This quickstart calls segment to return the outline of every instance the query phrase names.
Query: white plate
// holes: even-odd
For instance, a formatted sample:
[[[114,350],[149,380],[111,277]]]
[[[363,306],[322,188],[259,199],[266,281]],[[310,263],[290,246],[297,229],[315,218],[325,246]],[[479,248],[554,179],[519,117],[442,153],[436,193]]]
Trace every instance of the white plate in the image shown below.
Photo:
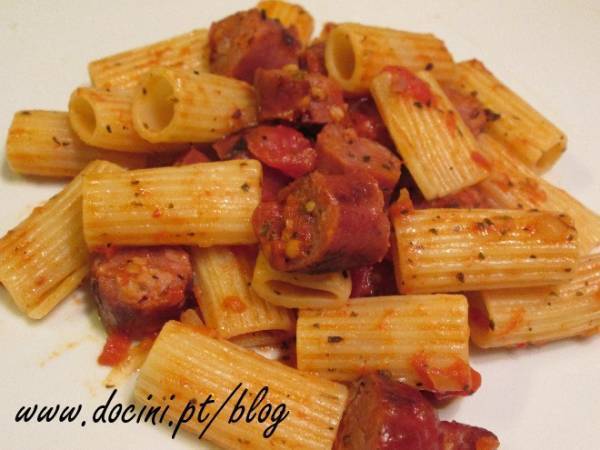
[[[600,96],[600,6],[597,1],[537,1],[507,0],[497,3],[464,0],[406,1],[304,1],[305,6],[320,21],[357,21],[419,31],[432,31],[444,39],[457,60],[473,57],[483,60],[499,76],[569,134],[569,148],[547,178],[565,188],[595,210],[600,210],[600,127],[598,123]],[[0,10],[0,82],[2,93],[0,108],[0,133],[6,133],[15,110],[36,108],[65,109],[71,90],[87,81],[86,65],[89,60],[203,26],[234,11],[249,7],[251,2],[127,0],[105,2],[56,0],[36,1],[3,0]],[[0,289],[0,448],[23,449],[198,448],[198,441],[181,433],[173,441],[166,430],[148,425],[86,424],[16,424],[13,419],[19,406],[31,404],[82,404],[87,416],[109,396],[100,383],[107,371],[94,362],[103,343],[103,333],[89,300],[78,292],[41,322],[31,322],[18,313],[5,291]],[[537,349],[475,353],[472,364],[483,374],[483,386],[475,396],[455,402],[440,412],[441,416],[488,428],[499,436],[504,449],[596,449],[600,440],[600,377],[599,338],[560,342]],[[54,193],[61,184],[48,182],[35,183],[13,175],[2,160],[0,183],[0,235],[27,216],[31,208]],[[121,391],[124,401],[130,398],[131,384]]]

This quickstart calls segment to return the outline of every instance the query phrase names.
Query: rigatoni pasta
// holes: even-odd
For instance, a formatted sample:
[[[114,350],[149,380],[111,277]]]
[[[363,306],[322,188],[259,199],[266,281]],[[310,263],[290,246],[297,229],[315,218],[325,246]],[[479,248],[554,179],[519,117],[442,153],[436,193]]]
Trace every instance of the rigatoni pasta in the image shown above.
[[[167,417],[177,421],[188,402],[193,399],[204,398],[210,394],[218,402],[223,402],[231,395],[235,396],[234,400],[226,403],[204,435],[205,439],[224,448],[239,448],[241,442],[245,448],[276,449],[327,449],[332,447],[348,395],[345,386],[295,370],[280,363],[268,360],[252,352],[238,347],[226,341],[213,339],[199,331],[176,322],[169,322],[164,326],[142,368],[135,389],[135,397],[138,402],[148,405],[165,405],[168,399],[172,397]],[[228,424],[235,403],[244,389],[248,389],[248,398],[255,398],[264,385],[268,387],[267,399],[273,406],[273,415],[285,412],[279,405],[284,403],[289,415],[277,425],[277,430],[266,440],[262,433],[272,422],[247,421],[243,420]],[[205,428],[205,424],[193,419],[182,426],[197,435]],[[239,382],[242,386],[235,390]]]
[[[151,153],[155,152],[180,150],[184,147],[168,144],[153,144],[141,138],[135,130],[133,126],[131,109],[134,95],[130,92],[114,92],[93,88],[79,87],[71,94],[69,105],[69,118],[71,126],[81,140],[91,146],[124,152],[143,153]]]
[[[419,72],[417,77],[399,68],[399,70],[386,70],[373,79],[371,86],[371,92],[384,121],[396,146],[412,176],[423,194],[428,200],[457,192],[482,180],[487,174],[487,167],[477,163],[478,146],[475,139],[432,75],[427,72]],[[404,86],[415,86],[404,91]]]
[[[15,114],[7,145],[7,161],[16,172],[49,176],[76,176],[67,187],[0,240],[0,282],[27,316],[41,319],[85,279],[108,338],[97,363],[113,367],[104,383],[112,388],[141,368],[134,395],[141,409],[137,420],[167,422],[174,439],[180,426],[221,447],[231,449],[359,449],[406,446],[419,439],[422,447],[496,449],[499,443],[493,432],[439,419],[425,397],[443,399],[474,394],[482,379],[469,363],[469,338],[482,348],[521,346],[600,332],[600,254],[590,254],[600,242],[600,216],[536,174],[552,165],[567,145],[563,133],[499,81],[477,60],[457,64],[438,36],[351,23],[326,23],[319,37],[311,41],[313,18],[300,6],[281,0],[255,0],[255,6],[212,23],[209,30],[198,30],[95,61],[88,66],[93,87],[78,87],[71,96],[68,112],[26,111]],[[122,162],[126,169],[100,159]]]
[[[572,220],[566,215],[539,211],[436,209],[425,209],[397,215],[392,219],[395,233],[394,263],[398,288],[405,293],[428,293],[469,291],[473,290],[557,284],[572,278],[578,255],[577,233]]]
[[[331,310],[300,310],[297,327],[297,357],[299,369],[315,373],[332,380],[345,381],[356,379],[363,373],[369,371],[385,371],[411,385],[441,392],[469,390],[472,382],[469,364],[469,346],[468,307],[466,298],[461,295],[411,295],[352,299],[342,308]]]
[[[143,139],[155,143],[184,142],[212,142],[228,134],[256,123],[256,101],[253,87],[242,81],[218,75],[160,68],[151,70],[140,82],[141,86],[133,102],[133,121],[135,129]]]
[[[372,79],[376,77],[382,69],[388,66],[403,66],[413,71],[430,70],[435,77],[442,80],[453,78],[454,63],[451,55],[446,48],[443,42],[432,34],[421,34],[363,25],[355,23],[343,23],[335,26],[329,34],[326,42],[325,61],[329,75],[334,79],[347,91],[355,93],[367,93]]]
[[[306,46],[309,42],[314,28],[314,21],[311,15],[305,9],[298,5],[279,0],[263,0],[258,3],[256,7],[264,11],[269,18],[278,20],[284,27],[289,28],[293,27],[297,32],[301,43]]]
[[[249,274],[245,274],[242,265],[232,250],[226,247],[218,246],[207,248],[192,248],[192,255],[194,274],[194,293],[207,326],[216,330],[219,337],[228,338],[252,333],[279,330],[291,334],[295,324],[291,312],[283,308],[272,305],[264,300],[251,290],[249,286],[250,280]]]
[[[70,126],[67,112],[57,111],[34,110],[15,112],[8,134],[6,145],[6,157],[11,169],[20,174],[59,178],[64,177],[74,177],[90,162],[98,159],[109,161],[127,168],[143,168],[146,164],[146,157],[142,155],[134,155],[104,150],[88,146],[79,139]]]
[[[585,255],[596,246],[600,244],[600,216],[585,206],[567,192],[551,184],[537,175],[533,170],[515,156],[502,144],[487,133],[482,133],[478,139],[480,149],[490,163],[490,176],[480,183],[477,187],[493,207],[510,209],[536,209],[568,214],[572,218],[578,232],[580,254]]]
[[[81,174],[76,177],[59,193],[42,206],[35,209],[30,216],[9,232],[0,241],[0,281],[8,291],[19,309],[32,319],[41,319],[77,288],[88,272],[88,253],[83,237],[81,214],[82,208],[82,190],[83,178],[88,175],[123,171],[120,167],[104,161],[97,161],[90,164]]]
[[[83,193],[83,219],[85,239],[90,248],[106,245],[163,245],[168,244],[205,246],[255,243],[256,239],[250,222],[252,213],[260,201],[262,169],[260,163],[254,160],[233,161],[195,164],[186,166],[149,169],[110,174],[90,174],[84,178]]]
[[[343,273],[339,272],[319,274],[290,273],[278,271],[272,268],[262,252],[260,252],[257,259],[252,279],[252,290],[270,303],[288,308],[334,308],[342,306],[349,297],[352,289],[352,283],[347,272]]]
[[[456,65],[457,77],[455,81],[464,93],[473,93],[488,108],[494,113],[499,115],[498,119],[488,124],[487,131],[509,147],[511,151],[530,166],[539,171],[545,171],[553,165],[565,149],[567,141],[565,134],[520,97],[501,82],[478,60],[468,60]]]
[[[527,344],[539,344],[575,336],[588,335],[600,332],[600,255],[584,256],[578,263],[573,279],[553,287],[510,289],[483,291],[470,294],[471,311],[470,315],[471,337],[475,344],[483,348],[503,347]]]
[[[208,56],[208,32],[204,29],[199,29],[163,41],[113,55],[91,62],[88,67],[89,73],[93,86],[101,89],[124,90],[135,88],[142,76],[154,67],[164,67],[175,68],[200,72],[205,72],[209,71]]]

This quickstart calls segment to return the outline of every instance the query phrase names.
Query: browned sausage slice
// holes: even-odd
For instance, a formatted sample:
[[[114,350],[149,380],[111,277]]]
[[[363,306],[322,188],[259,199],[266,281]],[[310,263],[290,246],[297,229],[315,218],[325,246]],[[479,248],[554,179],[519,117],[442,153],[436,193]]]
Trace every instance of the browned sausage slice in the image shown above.
[[[255,85],[258,101],[259,117],[261,121],[278,119],[309,124],[324,124],[332,122],[341,122],[346,118],[347,106],[344,101],[342,90],[335,81],[317,73],[309,73],[291,68],[282,70],[256,70]]]
[[[351,389],[348,405],[344,413],[333,450],[496,450],[499,445],[497,437],[492,433],[484,429],[454,422],[440,422],[434,409],[419,391],[405,384],[377,373],[369,373],[355,382]]]
[[[134,339],[146,337],[158,331],[166,321],[177,318],[182,310],[186,299],[186,291],[191,280],[192,270],[189,256],[185,250],[177,247],[148,247],[130,248],[124,247],[108,252],[94,253],[92,257],[91,274],[91,283],[102,322],[108,331],[123,333]]]
[[[329,124],[319,133],[316,146],[318,154],[317,163],[317,169],[324,173],[343,174],[359,170],[368,172],[378,183],[386,199],[390,197],[400,177],[401,169],[401,161],[388,149],[374,141],[360,137],[354,129],[335,124]]]
[[[443,450],[496,450],[499,446],[499,442],[496,436],[488,430],[478,427],[463,424],[456,422],[440,421],[439,428],[442,435],[443,445]]]
[[[325,64],[325,42],[315,42],[305,49],[303,53],[300,56],[299,62],[300,68],[310,73],[318,73],[327,76],[327,70]]]
[[[340,424],[334,450],[441,450],[441,442],[438,429],[438,418],[434,409],[416,389],[376,373],[370,373],[356,381],[351,390],[349,402]]]
[[[317,171],[295,181],[279,193],[277,202],[261,203],[253,215],[253,225],[263,251],[275,269],[283,271],[295,271],[314,273],[343,270],[375,263],[383,259],[388,249],[389,243],[390,224],[384,211],[383,195],[375,180],[366,173],[359,172],[348,175],[326,175]]]
[[[267,18],[264,12],[257,9],[252,9],[247,11],[239,12],[212,24],[209,32],[210,64],[211,72],[243,80],[249,83],[253,82],[256,68],[278,69],[289,64],[297,64],[301,46],[295,29],[287,29],[278,21]]]

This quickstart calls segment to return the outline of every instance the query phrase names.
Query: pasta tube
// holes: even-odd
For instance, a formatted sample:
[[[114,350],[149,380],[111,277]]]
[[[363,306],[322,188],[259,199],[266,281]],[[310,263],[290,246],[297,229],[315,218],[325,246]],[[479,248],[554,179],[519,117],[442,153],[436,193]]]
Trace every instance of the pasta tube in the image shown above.
[[[146,164],[146,157],[142,155],[127,154],[94,148],[83,143],[71,129],[67,113],[58,111],[30,110],[15,113],[8,134],[6,146],[6,157],[11,169],[20,174],[60,178],[64,177],[73,178],[89,163],[97,159],[109,161],[127,168],[143,168]]]
[[[250,278],[244,272],[242,263],[238,261],[234,252],[226,247],[215,246],[208,248],[192,248],[192,254],[194,273],[194,290],[201,311],[207,326],[216,330],[219,337],[228,338],[256,332],[278,330],[292,332],[294,325],[293,318],[290,311],[270,304],[266,302],[252,291],[249,286]]]
[[[205,246],[255,243],[256,239],[251,224],[252,213],[260,201],[262,168],[259,162],[254,160],[237,160],[224,162],[204,163],[175,167],[166,167],[133,171],[122,173],[90,174],[84,178],[83,193],[83,217],[85,240],[90,248],[108,244],[119,245],[154,245],[173,244]]]
[[[69,119],[72,127],[82,141],[92,146],[125,152],[146,153],[182,150],[182,145],[153,144],[141,138],[133,127],[131,111],[132,105],[132,94],[121,92],[116,93],[94,88],[78,88],[72,93],[69,104]]]
[[[600,254],[582,257],[578,264],[573,279],[553,287],[512,289],[485,291],[472,294],[469,299],[471,304],[470,321],[472,339],[479,347],[488,348],[542,343],[575,336],[588,335],[600,332]]]
[[[82,232],[82,190],[83,178],[89,175],[124,171],[119,166],[103,161],[94,161],[59,193],[42,206],[35,209],[30,216],[9,232],[0,241],[0,281],[10,294],[18,308],[33,319],[41,319],[47,314],[61,301],[76,289],[88,272],[88,255]]]
[[[529,167],[517,158],[502,144],[490,135],[483,133],[478,138],[481,151],[490,163],[490,176],[478,185],[478,189],[485,195],[487,201],[498,208],[515,209],[537,209],[568,214],[573,220],[578,232],[580,253],[585,256],[600,243],[600,216],[585,206],[565,191],[549,183],[540,177]]]
[[[372,81],[371,92],[384,121],[407,167],[422,193],[428,200],[457,192],[482,180],[487,174],[486,167],[476,163],[477,142],[432,75],[426,72],[420,72],[417,77],[404,71],[398,72],[391,70],[383,72]],[[400,77],[409,78],[411,82],[418,84],[422,90],[421,96],[410,92],[397,92],[395,85]]]
[[[141,81],[141,87],[135,97],[133,104],[133,121],[135,129],[143,139],[153,143],[170,142],[211,142],[238,130],[256,124],[256,101],[253,87],[242,81],[222,76],[205,73],[194,73],[190,71],[177,71],[161,68],[151,70]]]
[[[487,124],[486,131],[491,134],[509,147],[512,152],[531,167],[538,171],[544,171],[550,168],[565,150],[567,139],[565,134],[520,97],[497,79],[482,63],[476,60],[470,60],[456,64],[457,83],[464,92],[474,93],[481,102],[494,113],[499,114],[499,119]]]
[[[452,78],[454,65],[452,57],[446,48],[444,42],[431,34],[425,34],[413,33],[384,28],[362,25],[354,23],[344,23],[335,26],[329,34],[326,42],[325,61],[329,75],[333,78],[347,91],[355,93],[367,93],[372,80],[387,66],[403,66],[413,71],[428,70],[438,79],[445,80]]]
[[[211,397],[215,402],[203,411],[215,415],[210,427],[194,419],[184,424],[183,428],[198,435],[206,428],[205,439],[225,449],[328,449],[332,447],[347,398],[347,389],[342,385],[310,375],[262,357],[253,352],[239,347],[226,341],[213,339],[194,328],[172,321],[164,326],[142,368],[135,389],[134,396],[138,402],[151,406],[170,405],[165,417],[177,421],[191,400]],[[257,415],[261,409],[266,416],[264,422],[240,420],[240,409],[234,410],[238,401],[248,409],[253,400],[262,394],[265,399],[258,406]],[[238,421],[229,424],[230,417],[238,417]],[[224,407],[215,414],[221,403]],[[276,428],[266,431],[274,423]],[[201,399],[194,403],[199,407]],[[266,410],[268,401],[272,406]],[[288,414],[283,421],[284,412]],[[264,394],[265,387],[269,390]]]
[[[124,90],[134,88],[138,85],[140,78],[154,67],[166,67],[201,72],[208,72],[209,68],[208,57],[208,31],[203,29],[198,29],[185,34],[149,45],[113,55],[91,62],[88,67],[89,73],[93,86],[102,89],[119,89]]]
[[[394,263],[398,288],[402,293],[422,293],[451,292],[558,284],[571,278],[578,256],[577,233],[570,218],[563,214],[533,211],[493,210],[427,209],[398,215],[392,219],[395,232]]]
[[[468,307],[466,298],[461,295],[427,295],[423,296],[397,296],[351,299],[343,308],[332,310],[300,310],[297,325],[297,363],[299,369],[312,372],[329,379],[343,381],[354,380],[366,371],[379,370],[389,372],[391,376],[412,385],[442,392],[455,391],[469,391],[472,382],[469,361],[469,348]]]
[[[257,259],[252,280],[252,289],[262,298],[273,304],[289,308],[334,308],[342,306],[349,298],[352,288],[351,280],[347,273],[340,272],[319,274],[310,274],[283,272],[278,271],[272,268],[261,251]]]

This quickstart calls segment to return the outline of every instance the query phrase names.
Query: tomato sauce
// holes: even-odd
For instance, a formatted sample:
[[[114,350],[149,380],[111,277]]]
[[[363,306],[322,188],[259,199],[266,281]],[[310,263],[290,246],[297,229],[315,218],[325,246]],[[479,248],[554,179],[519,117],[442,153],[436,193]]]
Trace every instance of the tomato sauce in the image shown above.
[[[131,339],[126,335],[118,333],[110,333],[108,336],[102,351],[98,358],[98,363],[102,365],[111,366],[116,366],[127,358],[131,343]]]

